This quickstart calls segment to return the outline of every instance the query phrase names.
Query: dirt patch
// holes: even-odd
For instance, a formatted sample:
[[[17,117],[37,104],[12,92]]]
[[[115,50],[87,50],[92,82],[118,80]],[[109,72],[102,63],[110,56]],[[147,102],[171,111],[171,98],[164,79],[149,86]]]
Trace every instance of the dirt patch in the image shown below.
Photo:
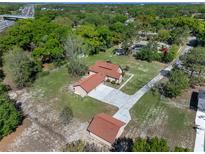
[[[3,152],[9,151],[9,146],[13,143],[14,143],[17,138],[25,131],[25,129],[31,126],[31,122],[27,117],[25,120],[24,118],[22,125],[19,126],[16,130],[16,131],[3,138],[0,142],[0,151]]]
[[[40,98],[43,98],[43,91],[40,89],[34,92],[30,92],[25,89],[23,90],[13,91],[9,93],[11,98],[16,99],[18,104],[20,102],[24,114],[28,117],[31,122],[30,126],[23,131],[20,135],[16,137],[14,142],[10,143],[6,151],[29,152],[27,151],[38,152],[44,151],[43,152],[61,151],[65,145],[69,143],[80,139],[90,143],[95,143],[100,147],[104,147],[103,143],[100,142],[90,136],[87,130],[89,123],[87,122],[82,122],[74,118],[70,123],[66,125],[62,123],[60,119],[59,112],[55,107],[56,103],[55,99],[51,100],[47,102],[42,102]],[[36,98],[37,95],[40,101],[33,100],[33,96]]]

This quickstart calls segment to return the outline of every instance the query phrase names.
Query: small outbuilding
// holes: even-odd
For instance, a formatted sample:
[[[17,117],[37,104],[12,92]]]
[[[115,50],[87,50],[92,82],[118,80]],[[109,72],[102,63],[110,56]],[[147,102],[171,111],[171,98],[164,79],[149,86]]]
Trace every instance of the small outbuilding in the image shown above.
[[[99,113],[101,114],[97,114],[92,120],[87,130],[89,131],[90,135],[101,141],[106,144],[110,146],[114,143],[115,139],[117,139],[122,133],[124,129],[125,125],[125,123],[111,116],[104,113]]]

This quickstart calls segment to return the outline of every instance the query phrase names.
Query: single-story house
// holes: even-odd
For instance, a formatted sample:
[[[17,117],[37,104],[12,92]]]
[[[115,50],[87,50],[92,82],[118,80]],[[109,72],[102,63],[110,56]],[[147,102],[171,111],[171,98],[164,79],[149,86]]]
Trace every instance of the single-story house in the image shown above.
[[[125,123],[111,116],[104,113],[99,113],[101,114],[97,114],[92,120],[87,130],[89,131],[90,135],[101,141],[106,144],[110,146],[114,143],[115,139],[117,139],[122,133],[124,129],[125,125]]]
[[[116,83],[120,83],[122,80],[122,70],[119,65],[110,63],[103,61],[97,61],[95,64],[90,66],[89,68],[88,77],[83,78],[75,84],[73,86],[74,93],[75,93],[83,97],[87,95],[89,92],[93,90],[98,86],[108,80],[113,81]]]
[[[103,61],[97,61],[95,64],[89,67],[89,75],[95,74],[97,73],[101,73],[105,75],[105,80],[115,81],[117,83],[121,83],[122,81],[122,70],[120,66],[116,64],[110,63]]]
[[[100,73],[96,73],[98,74],[93,74],[85,78],[83,78],[73,86],[74,92],[75,93],[83,97],[87,95],[90,91],[94,89],[101,84],[103,84],[105,77],[106,76]]]

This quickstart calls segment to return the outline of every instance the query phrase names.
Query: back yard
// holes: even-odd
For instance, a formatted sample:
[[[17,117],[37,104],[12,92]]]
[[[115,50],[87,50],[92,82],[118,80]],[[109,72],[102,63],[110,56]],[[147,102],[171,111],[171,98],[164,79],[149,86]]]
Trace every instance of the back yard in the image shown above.
[[[132,121],[128,125],[124,134],[125,135],[133,138],[134,137],[140,136],[144,137],[149,136],[157,136],[166,138],[172,147],[177,146],[183,146],[188,148],[193,149],[195,137],[195,132],[193,128],[194,124],[195,116],[195,111],[189,109],[189,105],[190,97],[182,98],[178,98],[174,100],[169,100],[166,98],[161,97],[159,93],[150,91],[141,98],[135,105],[131,110]],[[183,101],[183,103],[179,103],[179,100]]]

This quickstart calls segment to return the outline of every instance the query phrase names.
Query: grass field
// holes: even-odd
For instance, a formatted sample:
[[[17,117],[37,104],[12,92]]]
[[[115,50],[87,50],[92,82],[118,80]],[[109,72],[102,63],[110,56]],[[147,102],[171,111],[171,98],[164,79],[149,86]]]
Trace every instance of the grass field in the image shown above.
[[[50,73],[50,74],[40,78],[36,80],[31,89],[31,91],[36,91],[41,90],[41,94],[43,95],[43,100],[40,101],[45,102],[47,102],[53,100],[57,109],[61,109],[64,106],[68,106],[72,109],[74,117],[75,117],[83,121],[85,121],[89,120],[97,113],[104,112],[109,114],[113,114],[117,109],[111,106],[93,99],[89,97],[85,97],[83,98],[68,91],[68,86],[71,82],[75,82],[76,79],[71,78],[68,73],[66,68],[61,68],[58,70]],[[38,96],[37,95],[36,100],[37,101],[38,100]]]
[[[154,93],[150,91],[143,96],[135,105],[131,110],[132,122],[128,126],[127,131],[128,129],[128,135],[133,136],[159,136],[167,139],[171,146],[184,146],[192,149],[194,144],[195,134],[193,127],[194,126],[195,112],[189,109],[189,104],[187,101],[187,106],[176,106],[177,102],[171,102],[173,101],[166,98],[161,98],[160,94],[156,92]]]
[[[118,64],[122,67],[129,66],[129,73],[134,74],[134,76],[121,90],[126,93],[131,95],[132,94],[133,94],[150,80],[156,75],[157,75],[162,68],[166,66],[165,65],[157,62],[151,62],[151,63],[144,61],[136,60],[132,55],[126,56],[117,56],[112,54],[113,47],[106,52],[102,52],[96,55],[90,56],[84,59],[84,61],[88,66],[95,63],[98,60],[110,60],[114,63]]]

